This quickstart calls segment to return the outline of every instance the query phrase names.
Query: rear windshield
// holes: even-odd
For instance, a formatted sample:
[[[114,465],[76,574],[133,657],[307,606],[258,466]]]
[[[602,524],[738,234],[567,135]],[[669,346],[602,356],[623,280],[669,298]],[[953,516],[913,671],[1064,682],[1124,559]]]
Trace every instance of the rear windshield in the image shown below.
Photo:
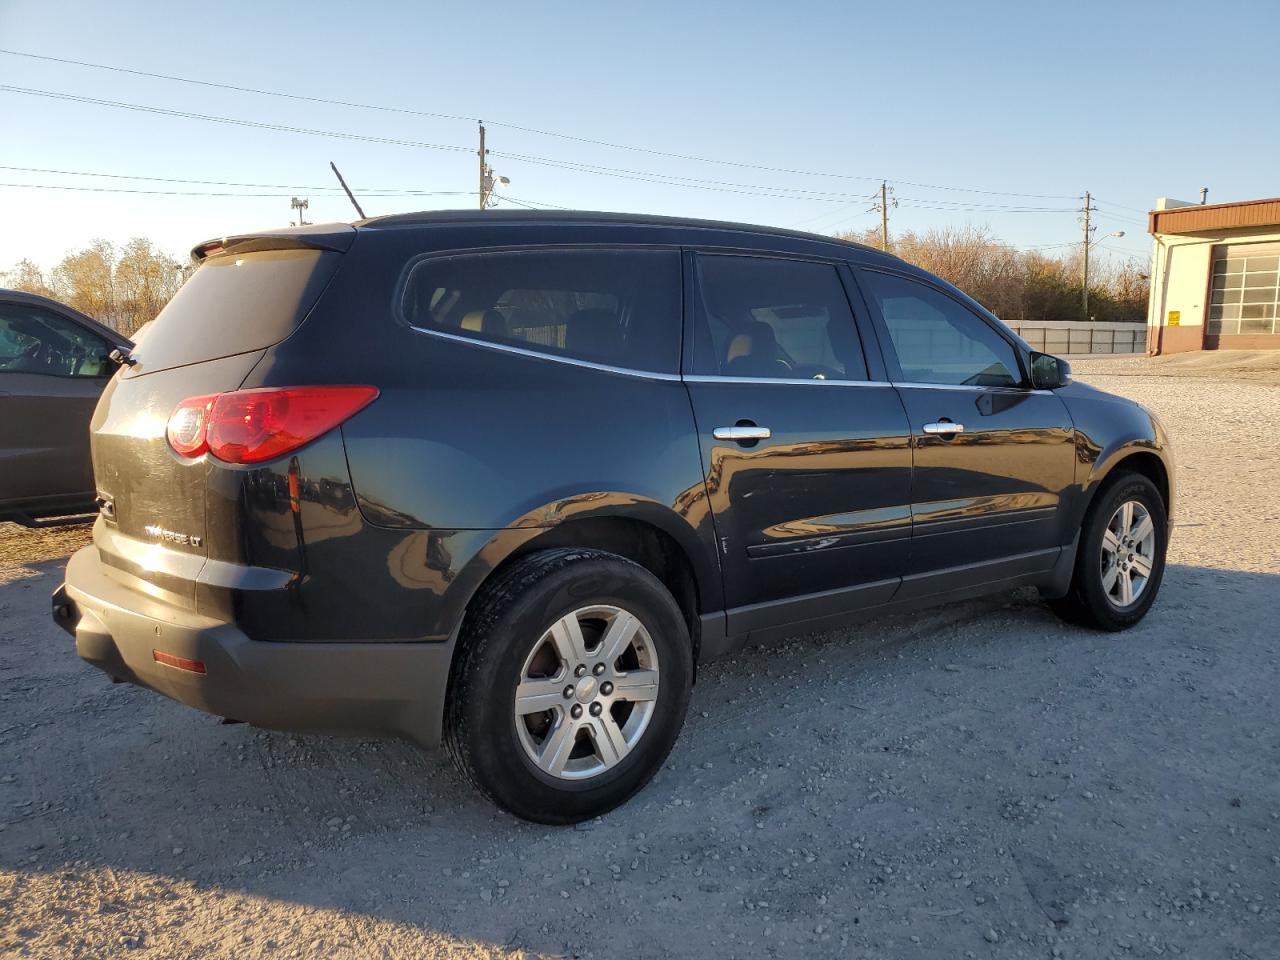
[[[138,360],[140,374],[262,349],[278,343],[295,330],[313,306],[337,267],[341,254],[328,251],[291,249],[216,256],[205,261],[152,323],[134,353]]]

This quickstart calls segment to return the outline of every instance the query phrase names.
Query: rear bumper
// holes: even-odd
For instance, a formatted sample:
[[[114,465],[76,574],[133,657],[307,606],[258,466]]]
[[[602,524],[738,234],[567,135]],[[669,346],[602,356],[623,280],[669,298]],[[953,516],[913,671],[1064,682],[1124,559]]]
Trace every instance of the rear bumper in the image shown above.
[[[134,683],[206,712],[267,728],[353,734],[386,733],[404,736],[430,748],[439,745],[452,643],[319,643],[258,641],[250,639],[234,625],[181,610],[123,586],[104,572],[95,546],[80,549],[68,563],[65,583],[52,595],[54,621],[75,638],[78,655],[117,680]],[[156,652],[203,664],[203,674],[157,661]]]

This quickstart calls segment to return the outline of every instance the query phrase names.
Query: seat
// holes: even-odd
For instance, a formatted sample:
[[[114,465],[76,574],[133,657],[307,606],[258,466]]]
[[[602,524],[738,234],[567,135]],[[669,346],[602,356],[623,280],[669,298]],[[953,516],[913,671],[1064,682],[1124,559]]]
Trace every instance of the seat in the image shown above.
[[[497,309],[488,309],[471,311],[464,315],[460,324],[461,330],[473,333],[479,333],[484,336],[506,338],[509,334],[507,321],[504,315]]]
[[[730,340],[721,372],[727,376],[785,378],[791,370],[783,359],[782,352],[773,329],[769,324],[762,321],[751,321],[743,332],[738,333]]]
[[[566,319],[565,346],[566,351],[593,359],[611,362],[617,361],[622,357],[625,345],[625,336],[617,315],[612,311],[601,308],[588,308],[575,311]]]

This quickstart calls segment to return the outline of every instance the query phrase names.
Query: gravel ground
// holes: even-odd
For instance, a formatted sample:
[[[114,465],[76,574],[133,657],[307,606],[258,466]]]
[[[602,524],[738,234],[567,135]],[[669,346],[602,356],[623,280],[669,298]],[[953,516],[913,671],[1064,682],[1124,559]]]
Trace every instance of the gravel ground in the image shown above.
[[[1178,445],[1180,496],[1164,591],[1149,617],[1130,633],[1115,637],[1064,627],[1025,592],[794,641],[703,669],[686,729],[666,769],[627,807],[575,830],[531,827],[494,812],[441,761],[400,742],[302,737],[225,725],[139,689],[110,683],[80,661],[45,612],[64,557],[86,534],[0,531],[0,955],[23,957],[747,957],[961,958],[1117,957],[1272,958],[1280,956],[1280,750],[1276,729],[1280,660],[1273,620],[1280,593],[1280,433],[1272,429],[1280,376],[1178,368],[1138,358],[1079,361],[1077,376],[1145,403],[1161,416]]]

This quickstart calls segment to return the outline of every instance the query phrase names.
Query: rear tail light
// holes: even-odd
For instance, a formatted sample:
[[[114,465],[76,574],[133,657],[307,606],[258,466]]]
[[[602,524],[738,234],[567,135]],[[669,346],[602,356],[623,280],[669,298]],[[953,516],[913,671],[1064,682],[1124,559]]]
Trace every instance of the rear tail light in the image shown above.
[[[207,452],[217,459],[230,463],[247,464],[263,462],[288,454],[344,422],[379,396],[376,387],[343,385],[252,389],[184,400],[175,408],[168,421],[166,433],[171,448],[182,457],[195,458]]]

